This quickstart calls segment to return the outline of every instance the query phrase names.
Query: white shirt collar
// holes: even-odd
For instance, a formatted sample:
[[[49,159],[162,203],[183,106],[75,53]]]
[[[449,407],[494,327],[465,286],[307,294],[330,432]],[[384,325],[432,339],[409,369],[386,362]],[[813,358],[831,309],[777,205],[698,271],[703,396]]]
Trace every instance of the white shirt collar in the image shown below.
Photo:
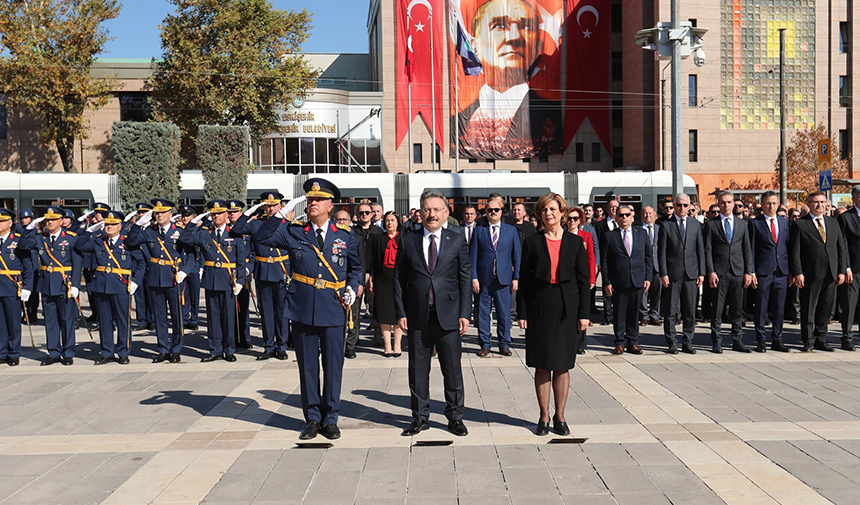
[[[323,233],[324,237],[326,233],[329,228],[330,224],[330,220],[327,220],[321,227],[316,225],[315,223],[311,223],[312,225],[312,229],[315,235],[318,229],[323,229]]]
[[[226,230],[226,223],[220,227],[216,227],[216,230],[220,231],[223,234]]]
[[[526,97],[529,91],[529,86],[527,82],[510,88],[502,93],[485,84],[481,88],[479,92],[479,110],[474,114],[480,117],[489,117],[495,119],[511,119],[515,114]]]
[[[0,236],[0,241],[6,241],[11,234],[12,233],[11,228],[9,232],[8,232],[4,235]]]
[[[435,235],[437,239],[437,243],[441,240],[442,230],[444,228],[441,228],[437,231],[432,233],[425,227],[423,228],[424,232],[424,238],[428,240],[430,235]]]

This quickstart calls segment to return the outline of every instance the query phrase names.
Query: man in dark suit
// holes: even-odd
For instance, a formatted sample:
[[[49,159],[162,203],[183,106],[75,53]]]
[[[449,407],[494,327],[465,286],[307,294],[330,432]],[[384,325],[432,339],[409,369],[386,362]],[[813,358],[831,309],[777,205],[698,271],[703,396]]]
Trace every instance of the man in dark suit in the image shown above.
[[[793,282],[800,290],[801,316],[801,336],[804,344],[803,352],[810,352],[814,349],[824,351],[833,351],[826,342],[827,328],[836,293],[836,287],[844,282],[846,270],[846,255],[844,239],[837,221],[824,215],[827,199],[823,192],[809,193],[807,200],[810,212],[793,223],[790,229],[790,274],[793,278]]]
[[[851,192],[854,205],[850,207],[837,218],[845,239],[847,259],[846,280],[837,290],[837,295],[841,309],[842,317],[841,321],[842,331],[842,349],[851,351],[855,349],[853,342],[853,327],[857,310],[858,294],[860,286],[860,274],[856,278],[853,274],[854,270],[860,272],[860,185],[853,187]]]
[[[704,243],[708,283],[713,288],[717,288],[717,297],[711,321],[712,352],[722,353],[722,341],[721,330],[723,311],[727,302],[733,342],[733,350],[747,353],[752,351],[742,342],[743,290],[751,284],[753,268],[752,255],[747,222],[733,215],[734,203],[734,195],[726,190],[717,195],[720,213],[716,219],[709,220],[705,226]]]
[[[491,343],[491,304],[495,306],[499,352],[505,356],[511,356],[510,316],[512,301],[512,292],[517,291],[521,256],[521,246],[517,230],[514,226],[501,222],[503,206],[503,199],[499,197],[488,200],[487,206],[488,224],[476,228],[470,244],[470,259],[472,270],[472,290],[477,295],[478,305],[477,318],[478,334],[481,346],[477,356],[484,357],[490,353]]]
[[[602,251],[605,246],[604,241],[607,233],[618,228],[618,224],[616,221],[616,214],[619,207],[619,201],[613,199],[607,203],[606,208],[607,217],[596,224],[595,228],[598,240],[594,250],[600,249]],[[613,314],[612,297],[606,293],[604,288],[603,297],[604,320],[602,324],[606,325],[613,324]],[[605,287],[605,274],[602,282]]]
[[[641,227],[633,228],[633,208],[627,205],[620,205],[616,213],[619,228],[605,234],[604,244],[601,248],[604,282],[604,288],[612,300],[615,311],[615,316],[613,328],[615,335],[615,343],[614,354],[622,354],[626,351],[635,354],[643,354],[638,345],[639,330],[638,312],[643,294],[643,288],[646,293],[650,286],[651,275],[645,273],[653,270],[652,247],[645,231]]]
[[[442,224],[447,221],[448,213],[445,196],[437,190],[427,190],[420,196],[423,232],[403,235],[402,250],[398,250],[394,273],[394,289],[395,311],[401,328],[408,333],[409,355],[409,382],[411,397],[412,423],[402,432],[403,436],[415,435],[429,428],[430,400],[429,381],[431,354],[434,346],[438,353],[440,367],[443,375],[446,404],[445,414],[448,419],[448,430],[459,437],[469,434],[463,422],[464,390],[461,365],[461,336],[468,330],[471,307],[471,267],[468,247],[463,234],[443,229]]]
[[[646,233],[651,244],[652,248],[652,252],[653,266],[651,278],[651,286],[647,292],[643,294],[640,310],[640,326],[651,324],[656,326],[662,324],[662,319],[660,315],[661,293],[661,283],[659,271],[658,252],[659,233],[662,228],[661,224],[655,222],[657,217],[655,210],[649,206],[643,207],[643,218],[642,228]]]
[[[767,191],[761,195],[763,214],[750,221],[750,240],[754,259],[753,288],[755,311],[754,315],[757,343],[756,352],[766,352],[766,317],[769,309],[772,328],[771,346],[774,351],[786,352],[790,351],[782,342],[785,302],[788,284],[789,264],[788,258],[789,224],[787,219],[776,215],[779,204],[779,195],[773,191]]]
[[[705,266],[704,240],[701,225],[697,220],[687,215],[691,206],[689,196],[681,193],[675,197],[672,215],[662,222],[658,247],[660,279],[663,288],[662,305],[664,320],[664,334],[670,354],[678,354],[676,333],[677,315],[680,306],[683,329],[682,352],[695,355],[696,351],[691,345],[695,329],[695,311],[698,288],[704,280]]]

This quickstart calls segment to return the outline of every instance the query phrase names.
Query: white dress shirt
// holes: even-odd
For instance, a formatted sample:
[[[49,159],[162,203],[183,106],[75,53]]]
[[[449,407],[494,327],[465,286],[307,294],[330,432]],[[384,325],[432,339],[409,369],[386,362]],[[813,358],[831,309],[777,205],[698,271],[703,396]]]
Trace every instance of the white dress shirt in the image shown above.
[[[322,234],[323,242],[325,242],[327,232],[330,226],[330,222],[331,221],[327,220],[322,227],[318,227],[316,224],[312,223],[312,230],[315,238],[317,235],[317,230],[322,228],[323,232]]]
[[[779,235],[779,223],[777,217],[779,216],[769,217],[765,215],[766,222],[767,226],[769,232],[771,232],[771,222],[773,222],[773,226],[774,226],[776,230],[777,238]]]

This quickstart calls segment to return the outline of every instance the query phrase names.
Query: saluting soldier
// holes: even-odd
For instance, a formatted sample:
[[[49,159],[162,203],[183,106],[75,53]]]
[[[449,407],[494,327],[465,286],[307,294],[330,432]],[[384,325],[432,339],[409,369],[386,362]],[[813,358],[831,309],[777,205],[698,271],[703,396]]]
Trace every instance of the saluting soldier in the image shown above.
[[[186,277],[196,271],[193,256],[189,259],[186,254],[187,249],[177,242],[183,227],[171,221],[174,202],[164,199],[152,199],[153,208],[142,216],[128,232],[125,242],[130,249],[141,248],[148,259],[145,283],[150,292],[150,299],[152,306],[152,313],[157,315],[155,322],[158,345],[158,354],[152,359],[153,363],[169,362],[180,363],[183,341],[182,314],[180,303],[180,286]],[[172,328],[169,333],[166,315],[169,307]],[[154,226],[149,226],[154,216],[156,222]]]
[[[151,294],[147,286],[146,276],[144,276],[144,281],[140,289],[137,290],[134,297],[134,301],[136,308],[136,316],[137,324],[132,326],[140,329],[155,330],[155,318],[152,312],[152,307]],[[130,231],[136,221],[143,217],[146,213],[152,210],[152,203],[140,202],[135,205],[136,211],[129,214],[126,218],[126,232]]]
[[[328,219],[333,207],[332,200],[341,198],[338,188],[325,179],[311,178],[305,182],[308,224],[293,222],[286,227],[284,218],[291,213],[295,200],[275,215],[278,219],[267,219],[253,237],[260,244],[287,250],[291,261],[292,277],[289,289],[289,303],[293,324],[292,335],[299,367],[303,411],[307,425],[299,438],[303,440],[313,439],[318,433],[329,439],[338,439],[341,431],[337,428],[344,358],[346,310],[353,303],[358,286],[363,276],[362,267],[355,239],[346,227],[335,225]],[[323,386],[321,390],[319,374],[320,350],[322,354]]]
[[[65,230],[69,230],[73,231],[77,233],[78,229],[73,229],[75,218],[73,211],[65,208],[61,208],[62,217],[61,218],[61,227]]]
[[[19,221],[14,226],[14,230],[17,235],[23,236],[26,227],[32,222],[35,217],[33,211],[27,207],[19,211],[18,215]],[[27,301],[23,302],[24,308],[28,313],[28,317],[30,324],[35,323],[38,317],[39,295],[37,292],[31,292]],[[39,273],[38,269],[34,267],[33,274],[33,284],[34,286]],[[34,260],[31,264],[37,267],[37,259],[34,254],[34,251],[30,251],[31,259]]]
[[[118,211],[97,211],[100,215],[98,221],[82,233],[76,246],[78,251],[90,254],[94,261],[93,277],[88,286],[93,297],[91,305],[98,308],[101,358],[94,363],[100,365],[117,361],[121,365],[128,364],[131,341],[129,321],[131,298],[142,282],[145,272],[145,261],[141,249],[130,250],[125,246],[126,233],[122,231],[124,214]],[[117,343],[113,339],[113,324],[117,326]]]
[[[250,254],[251,244],[250,246],[251,238],[247,235],[234,233],[232,227],[235,223],[243,214],[244,203],[238,200],[227,200],[228,210],[227,215],[228,219],[228,223],[231,227],[230,236],[236,240],[241,240],[243,243],[243,250],[245,253],[245,257],[241,264],[244,266],[246,276],[242,291],[241,290],[237,296],[239,314],[236,329],[236,348],[249,349],[253,347],[250,341],[250,290],[248,284],[253,267],[253,258]]]
[[[264,351],[256,360],[266,360],[272,358],[283,360],[288,358],[286,350],[289,333],[289,316],[287,304],[287,289],[290,278],[289,256],[286,250],[261,244],[252,237],[267,219],[281,220],[273,215],[281,210],[282,194],[276,191],[269,191],[261,195],[262,201],[244,212],[231,227],[231,236],[252,235],[251,250],[255,260],[253,270],[257,292],[258,307],[261,315],[264,344]],[[256,213],[261,206],[265,206],[265,218],[257,219]]]
[[[13,231],[14,215],[10,210],[0,207],[0,359],[10,366],[17,366],[19,362],[21,343],[21,301],[26,302],[31,295],[33,287],[33,265],[31,255],[29,251],[20,246],[22,235]]]
[[[95,271],[96,265],[95,258],[88,252],[82,252],[82,269],[91,310],[91,314],[86,321],[88,323],[98,323],[99,321],[97,304],[93,303],[92,291],[90,288]],[[77,218],[79,225],[72,224],[70,229],[80,235],[90,226],[102,221],[104,218],[102,214],[110,210],[110,206],[102,202],[97,202],[93,204],[93,209],[86,212]]]
[[[58,362],[68,366],[73,364],[75,352],[75,320],[79,311],[76,300],[79,294],[82,264],[82,258],[74,247],[78,237],[74,232],[62,229],[63,209],[55,206],[48,206],[42,217],[35,219],[27,226],[27,230],[20,244],[23,249],[36,250],[40,273],[36,282],[36,291],[41,294],[45,321],[47,346],[49,355],[40,365],[50,365]],[[44,219],[46,229],[43,235],[37,231],[38,225]]]
[[[199,301],[200,303],[201,276],[196,271],[186,277],[183,287],[184,296],[183,313],[183,320],[184,328],[188,330],[198,330]],[[187,227],[192,219],[197,215],[197,211],[195,207],[187,204],[179,205],[180,219],[183,227]],[[195,264],[199,270],[201,266],[198,260],[199,256],[199,250],[195,247],[188,247],[186,251],[187,256],[193,254],[195,259]]]
[[[205,291],[208,321],[207,334],[210,352],[210,356],[202,358],[203,363],[223,359],[229,362],[236,362],[235,351],[236,347],[235,332],[237,317],[236,295],[241,292],[245,279],[244,259],[247,254],[243,241],[229,236],[230,228],[227,223],[227,202],[223,200],[213,200],[207,203],[208,212],[193,218],[181,234],[180,239],[186,245],[198,248],[204,271],[201,284]],[[202,219],[211,214],[211,226],[196,226]]]

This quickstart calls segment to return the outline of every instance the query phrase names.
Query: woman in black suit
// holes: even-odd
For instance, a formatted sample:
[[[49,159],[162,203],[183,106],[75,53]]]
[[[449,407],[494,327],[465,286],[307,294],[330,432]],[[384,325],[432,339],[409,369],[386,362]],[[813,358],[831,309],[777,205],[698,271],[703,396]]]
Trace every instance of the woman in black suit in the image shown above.
[[[374,296],[374,318],[379,322],[384,344],[384,356],[397,358],[402,355],[401,345],[402,333],[398,323],[394,308],[394,291],[393,280],[394,265],[398,250],[402,242],[399,230],[399,224],[396,212],[390,211],[383,216],[383,225],[386,233],[371,235],[369,271],[370,277],[370,289]],[[392,332],[393,334],[393,349],[392,346]]]
[[[548,193],[539,198],[536,209],[544,230],[524,240],[517,298],[519,327],[526,331],[526,365],[535,368],[535,386],[540,412],[536,435],[549,434],[549,399],[553,391],[556,410],[553,420],[553,430],[560,435],[569,435],[570,431],[564,416],[570,381],[569,370],[574,367],[577,352],[584,330],[588,327],[590,303],[589,290],[590,277],[586,250],[580,237],[565,231],[564,222],[568,212],[568,204],[559,194]]]

